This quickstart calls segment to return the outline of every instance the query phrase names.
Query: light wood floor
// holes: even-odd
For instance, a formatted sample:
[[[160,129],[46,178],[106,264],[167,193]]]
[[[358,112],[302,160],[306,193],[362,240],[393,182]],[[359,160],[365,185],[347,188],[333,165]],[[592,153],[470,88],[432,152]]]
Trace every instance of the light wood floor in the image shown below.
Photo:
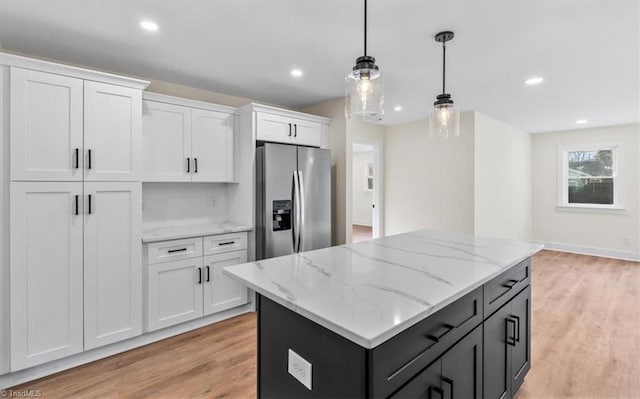
[[[353,224],[352,227],[352,242],[357,242],[372,239],[372,226],[357,225]]]
[[[542,251],[533,260],[532,368],[518,394],[516,399],[545,398],[640,398],[640,263],[628,262],[547,251]],[[249,314],[156,343],[26,384],[16,389],[40,389],[44,397],[59,398],[97,397],[114,398],[256,398],[256,316]]]

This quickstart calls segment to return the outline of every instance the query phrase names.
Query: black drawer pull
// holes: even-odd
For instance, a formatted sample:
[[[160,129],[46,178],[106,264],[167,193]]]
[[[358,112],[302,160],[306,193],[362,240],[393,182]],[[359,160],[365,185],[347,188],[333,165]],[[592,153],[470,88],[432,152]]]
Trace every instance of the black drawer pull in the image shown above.
[[[190,173],[190,159],[188,156],[186,159],[186,173]]]
[[[92,214],[92,196],[90,193],[88,196],[88,214]]]
[[[200,267],[198,267],[198,284],[202,284],[202,268]]]
[[[206,282],[209,282],[210,280],[210,267],[208,266],[206,266]]]
[[[229,241],[227,242],[222,242],[218,243],[219,246],[230,245],[235,243],[235,241]]]
[[[450,386],[450,393],[449,397],[453,399],[454,397],[454,381],[451,379],[443,376],[442,379],[443,382],[449,384]]]
[[[197,158],[194,158],[194,173],[198,173],[198,162]]]
[[[294,137],[297,137],[297,124],[294,124]]]
[[[516,332],[516,321],[509,317],[507,318],[506,319],[506,340],[507,344],[512,346],[516,346],[516,342],[515,338]],[[513,326],[512,330],[513,334],[510,334],[509,329],[509,325]]]
[[[431,334],[427,335],[427,338],[437,343],[445,336],[456,328],[454,326],[450,324],[443,324],[443,325],[446,329],[447,330],[443,333],[437,336]]]
[[[78,169],[79,167],[79,148],[75,148],[75,169]]]
[[[292,124],[290,123],[288,124],[289,128],[289,132],[288,136],[291,137],[292,133]]]
[[[437,387],[432,385],[429,387],[428,394],[429,399],[434,399],[435,397],[432,392],[432,391],[437,393],[440,395],[440,399],[444,399],[444,391],[439,387]]]
[[[79,215],[79,195],[75,195],[75,215]]]
[[[510,316],[514,319],[515,319],[516,324],[515,329],[515,342],[520,342],[520,320],[519,316],[513,315]]]
[[[511,289],[520,281],[511,279],[506,283],[502,285],[503,287]]]
[[[88,149],[88,169],[92,169],[92,150],[90,149]]]
[[[171,253],[182,252],[187,251],[187,248],[182,248],[178,249],[169,250],[166,252]]]

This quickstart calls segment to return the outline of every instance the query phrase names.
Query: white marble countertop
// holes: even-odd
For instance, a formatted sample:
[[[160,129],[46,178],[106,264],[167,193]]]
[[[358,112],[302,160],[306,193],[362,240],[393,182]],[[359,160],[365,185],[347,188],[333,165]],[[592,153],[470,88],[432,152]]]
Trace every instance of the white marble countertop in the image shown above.
[[[253,230],[250,226],[238,224],[230,222],[223,222],[221,223],[213,223],[186,225],[181,225],[143,230],[142,242],[146,243],[170,240],[194,237],[205,236]]]
[[[224,268],[224,273],[270,299],[317,323],[365,348],[373,348],[455,301],[476,288],[542,249],[543,245],[521,242],[481,238],[469,235],[421,230],[414,232],[259,261]]]

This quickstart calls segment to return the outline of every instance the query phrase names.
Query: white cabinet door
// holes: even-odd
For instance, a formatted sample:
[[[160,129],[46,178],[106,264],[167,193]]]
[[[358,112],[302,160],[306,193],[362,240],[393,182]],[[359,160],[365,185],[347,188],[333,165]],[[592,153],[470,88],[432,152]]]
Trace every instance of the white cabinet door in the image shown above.
[[[247,303],[248,299],[247,288],[241,284],[223,275],[222,270],[224,267],[247,262],[247,251],[236,251],[216,255],[212,255],[204,257],[204,265],[205,269],[204,276],[204,314],[208,315],[242,305]]]
[[[15,182],[10,185],[10,258],[11,370],[16,371],[81,352],[83,348],[83,283],[82,236],[83,232],[82,213],[82,182]]]
[[[12,67],[10,74],[10,135],[11,157],[11,180],[33,180],[82,181],[83,117],[83,80],[57,75]]]
[[[293,123],[292,119],[278,115],[269,114],[269,113],[258,112],[256,118],[257,140],[266,141],[286,143],[293,143]]]
[[[203,257],[158,264],[148,266],[148,331],[152,331],[201,317],[203,313]]]
[[[84,136],[85,158],[85,181],[134,181],[139,180],[141,136],[142,102],[141,90],[89,81],[84,82]]]
[[[304,145],[320,147],[322,143],[322,124],[318,122],[309,121],[301,119],[295,119],[291,121],[294,123],[293,143],[300,145]]]
[[[142,310],[141,183],[113,182],[86,182],[84,186],[85,201],[84,230],[84,344],[86,350],[137,336],[142,333]]]
[[[192,168],[192,181],[205,182],[232,182],[234,178],[234,115],[231,114],[193,108],[192,113],[192,155],[193,159]]]
[[[191,109],[186,107],[158,102],[144,100],[143,105],[143,126],[142,143],[143,165],[143,181],[179,182],[186,181],[191,181],[191,174],[187,171],[191,168],[187,163],[191,157]]]

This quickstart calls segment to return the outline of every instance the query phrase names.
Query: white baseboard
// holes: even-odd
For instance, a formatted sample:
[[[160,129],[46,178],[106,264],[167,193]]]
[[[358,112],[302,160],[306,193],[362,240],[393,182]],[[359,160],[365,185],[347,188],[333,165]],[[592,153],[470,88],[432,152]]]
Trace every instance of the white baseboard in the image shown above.
[[[547,242],[537,241],[540,243],[546,245],[544,249],[556,251],[603,257],[623,260],[640,262],[640,252],[608,249],[584,246],[569,244]]]
[[[4,389],[56,373],[133,349],[218,322],[255,310],[255,303],[251,302],[246,305],[208,316],[156,331],[150,332],[134,338],[91,350],[16,372],[0,375],[0,389]]]
[[[352,220],[352,225],[358,225],[372,227],[372,222],[370,221],[365,221],[367,220],[362,221],[356,220]]]

